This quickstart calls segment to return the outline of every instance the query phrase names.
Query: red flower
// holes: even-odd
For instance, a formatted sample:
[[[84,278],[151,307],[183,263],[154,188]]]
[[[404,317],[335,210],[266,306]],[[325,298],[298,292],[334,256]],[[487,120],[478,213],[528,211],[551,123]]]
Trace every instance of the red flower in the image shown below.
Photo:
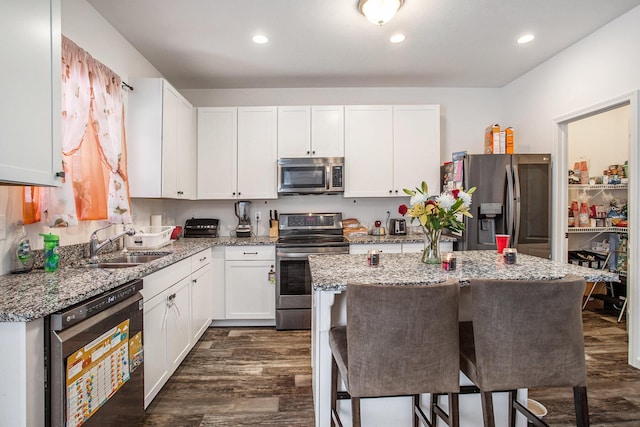
[[[458,197],[458,195],[460,191],[459,189],[456,189],[452,190],[452,195],[456,200]]]
[[[407,213],[408,209],[407,205],[405,204],[401,204],[398,209],[398,212],[402,215],[404,216]]]
[[[435,200],[431,199],[429,199],[428,201],[427,199],[426,205],[430,205],[437,206],[437,204]]]

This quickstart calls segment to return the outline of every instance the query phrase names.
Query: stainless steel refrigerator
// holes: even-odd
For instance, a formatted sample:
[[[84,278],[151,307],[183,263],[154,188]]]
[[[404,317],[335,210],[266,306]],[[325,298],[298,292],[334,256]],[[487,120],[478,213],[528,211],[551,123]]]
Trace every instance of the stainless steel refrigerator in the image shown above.
[[[507,234],[511,236],[509,246],[516,248],[519,252],[545,258],[551,258],[551,154],[498,154],[496,155],[466,155],[461,159],[462,165],[457,165],[462,174],[460,183],[466,189],[473,187],[478,188],[473,195],[471,211],[474,218],[465,218],[465,232],[458,246],[458,250],[496,250],[495,234]]]

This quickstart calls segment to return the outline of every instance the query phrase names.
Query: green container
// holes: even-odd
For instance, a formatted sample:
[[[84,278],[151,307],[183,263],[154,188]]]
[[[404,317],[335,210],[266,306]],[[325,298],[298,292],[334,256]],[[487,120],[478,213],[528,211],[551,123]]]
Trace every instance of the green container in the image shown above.
[[[44,270],[48,272],[52,272],[57,270],[59,266],[59,236],[54,234],[39,234],[44,237]]]

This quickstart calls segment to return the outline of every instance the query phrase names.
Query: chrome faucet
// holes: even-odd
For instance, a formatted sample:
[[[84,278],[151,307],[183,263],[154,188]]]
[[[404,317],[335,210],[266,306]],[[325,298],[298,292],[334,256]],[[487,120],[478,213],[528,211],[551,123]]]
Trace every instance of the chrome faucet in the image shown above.
[[[111,223],[106,226],[98,229],[93,232],[90,237],[89,248],[90,253],[89,256],[89,263],[98,263],[98,259],[97,255],[98,251],[108,244],[116,240],[125,235],[134,236],[136,231],[132,228],[125,229],[123,232],[116,235],[101,242],[99,241],[97,236],[97,232],[111,227]]]

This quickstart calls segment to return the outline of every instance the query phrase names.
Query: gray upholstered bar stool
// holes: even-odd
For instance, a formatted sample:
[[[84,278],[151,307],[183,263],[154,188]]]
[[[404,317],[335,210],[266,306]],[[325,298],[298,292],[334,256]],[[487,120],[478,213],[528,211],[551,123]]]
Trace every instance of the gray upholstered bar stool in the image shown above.
[[[408,395],[413,397],[413,425],[417,427],[419,419],[426,425],[431,425],[420,406],[419,393],[457,393],[459,389],[459,356],[458,321],[459,282],[455,279],[443,283],[420,286],[401,286],[366,284],[348,284],[346,289],[347,301],[347,325],[330,329],[329,341],[332,352],[332,426],[342,425],[337,412],[339,371],[348,393],[341,393],[342,397],[351,399],[353,427],[360,427],[360,398]],[[441,415],[448,425],[457,427],[457,394],[451,394],[449,415]]]
[[[535,426],[548,426],[545,422],[534,416],[526,407],[516,400],[516,389],[540,387],[573,387],[577,426],[589,426],[589,420],[586,384],[586,374],[581,307],[582,298],[586,284],[583,278],[576,276],[567,276],[563,279],[546,281],[471,280],[472,322],[460,322],[460,368],[480,389],[485,427],[494,426],[494,415],[492,401],[492,391],[509,391],[509,426],[515,426],[516,410],[521,413]]]

